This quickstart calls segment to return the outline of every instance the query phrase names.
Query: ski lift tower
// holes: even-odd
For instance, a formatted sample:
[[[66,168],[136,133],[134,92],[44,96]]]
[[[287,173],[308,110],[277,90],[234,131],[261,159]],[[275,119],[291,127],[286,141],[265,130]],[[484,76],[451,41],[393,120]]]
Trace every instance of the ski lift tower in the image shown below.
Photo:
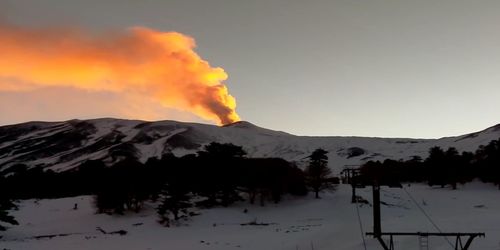
[[[391,232],[383,232],[381,222],[380,190],[381,186],[403,188],[400,182],[395,181],[390,178],[370,177],[362,175],[360,170],[352,172],[357,174],[351,177],[353,191],[357,187],[372,186],[373,204],[373,232],[367,232],[366,235],[374,237],[380,243],[384,250],[395,250],[394,242],[393,238],[399,236],[415,236],[419,237],[420,249],[429,249],[428,240],[428,236],[447,237],[455,237],[455,244],[453,245],[455,250],[468,250],[473,240],[477,237],[485,237],[485,233],[455,232],[430,232],[401,232],[397,231]],[[387,245],[383,237],[390,237]],[[466,237],[465,243],[461,240]],[[415,202],[413,198],[411,199]]]

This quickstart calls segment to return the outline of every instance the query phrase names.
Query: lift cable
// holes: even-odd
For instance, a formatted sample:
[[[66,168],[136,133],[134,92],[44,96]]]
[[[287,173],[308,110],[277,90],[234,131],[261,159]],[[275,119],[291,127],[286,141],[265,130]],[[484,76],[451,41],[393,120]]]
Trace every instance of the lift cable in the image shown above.
[[[435,228],[440,233],[442,233],[442,231],[432,219],[426,212],[418,203],[412,195],[403,187],[402,189],[403,189],[413,202],[419,209],[429,221]],[[447,236],[444,236],[445,239],[451,247],[453,249],[455,249],[455,247],[451,241],[449,240]]]
[[[359,208],[358,203],[356,198],[355,203],[357,214],[358,220],[360,228],[361,235],[363,243],[364,249],[367,250],[367,246],[365,240],[365,234],[363,228],[362,222],[359,210]]]

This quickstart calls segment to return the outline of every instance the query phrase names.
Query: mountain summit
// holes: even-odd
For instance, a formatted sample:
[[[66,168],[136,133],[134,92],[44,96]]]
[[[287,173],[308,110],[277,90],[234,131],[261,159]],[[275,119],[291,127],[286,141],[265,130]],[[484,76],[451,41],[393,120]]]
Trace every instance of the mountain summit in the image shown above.
[[[236,122],[224,125],[222,126],[225,127],[230,127],[247,128],[258,128],[257,126],[247,121],[238,121]]]

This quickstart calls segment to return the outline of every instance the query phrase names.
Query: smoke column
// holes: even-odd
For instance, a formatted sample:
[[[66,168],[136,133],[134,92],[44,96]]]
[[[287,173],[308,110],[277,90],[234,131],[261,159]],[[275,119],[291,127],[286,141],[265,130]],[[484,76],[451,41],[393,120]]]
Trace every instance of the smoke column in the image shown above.
[[[76,29],[61,29],[51,28],[43,29],[23,28],[10,25],[0,24],[0,91],[26,91],[46,87],[71,87],[91,91],[105,91],[128,95],[132,93],[155,101],[165,107],[191,112],[202,118],[221,124],[226,124],[240,120],[235,110],[236,104],[234,97],[229,94],[227,87],[222,83],[228,77],[223,68],[213,68],[193,50],[196,46],[193,38],[176,32],[162,32],[143,27],[134,27],[122,32],[110,32],[98,35]]]

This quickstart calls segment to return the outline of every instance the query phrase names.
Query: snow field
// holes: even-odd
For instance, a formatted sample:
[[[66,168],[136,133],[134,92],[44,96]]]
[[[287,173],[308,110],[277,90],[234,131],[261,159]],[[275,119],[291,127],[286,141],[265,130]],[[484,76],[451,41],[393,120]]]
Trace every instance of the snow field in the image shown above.
[[[268,203],[263,207],[242,202],[227,208],[200,209],[201,214],[175,227],[167,228],[158,224],[153,204],[146,204],[144,210],[139,213],[128,213],[123,216],[115,216],[96,214],[92,204],[92,197],[85,196],[48,200],[26,200],[19,203],[20,210],[11,212],[21,224],[1,233],[0,249],[45,249],[49,250],[64,249],[170,249],[181,250],[224,249],[295,250],[324,249],[357,250],[364,249],[355,205],[350,203],[351,195],[351,186],[340,184],[335,191],[322,193],[322,199],[315,199],[311,196],[300,198],[288,197],[279,204]],[[478,238],[473,241],[471,249],[494,250],[500,249],[500,190],[491,185],[475,182],[460,187],[456,190],[433,188],[419,183],[404,187],[427,213],[443,232],[486,232],[486,238]],[[382,231],[431,232],[437,231],[412,201],[403,189],[383,187],[381,192],[382,208]],[[359,209],[364,231],[372,231],[372,206],[360,203]],[[397,237],[395,243],[396,248],[405,250],[418,249],[418,237]],[[430,249],[442,250],[453,249],[443,238],[429,237]],[[357,189],[358,195],[371,202],[371,188]],[[382,249],[376,240],[366,237],[367,249]],[[126,229],[127,235],[105,234],[96,230],[97,226],[108,232]],[[63,234],[51,238],[45,237],[38,239],[33,237],[54,235]],[[72,210],[75,203],[79,204],[77,210]],[[253,222],[258,225],[242,225]],[[454,244],[455,238],[448,238]]]

